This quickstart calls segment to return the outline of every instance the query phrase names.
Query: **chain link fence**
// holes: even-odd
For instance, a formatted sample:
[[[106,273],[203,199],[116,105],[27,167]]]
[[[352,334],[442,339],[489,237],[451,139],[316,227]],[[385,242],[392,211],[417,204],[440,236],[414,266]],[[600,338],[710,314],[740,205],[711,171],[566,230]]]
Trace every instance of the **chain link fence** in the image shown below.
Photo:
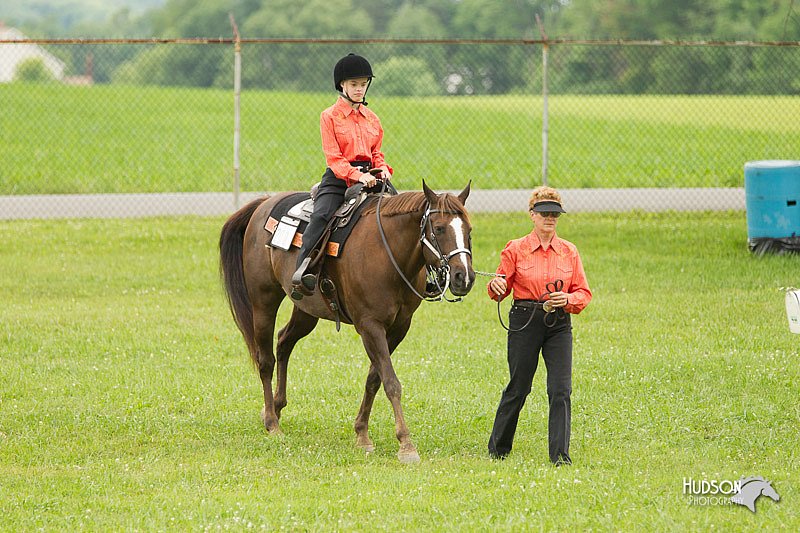
[[[423,179],[436,190],[460,190],[472,179],[471,210],[514,211],[524,209],[530,189],[544,181],[561,190],[570,209],[744,209],[743,166],[749,160],[800,159],[800,43],[705,43],[537,41],[419,41],[397,40],[337,41],[279,40],[103,40],[81,41],[15,39],[0,41],[0,219],[57,216],[142,216],[174,213],[223,214],[257,193],[310,188],[326,167],[319,138],[319,113],[335,101],[331,68],[340,57],[351,51],[369,58],[376,76],[367,96],[371,107],[381,118],[385,130],[384,153],[396,171],[394,181],[399,190],[419,189]],[[234,168],[235,103],[240,105],[239,168]],[[241,44],[241,73],[235,70],[237,44]],[[233,89],[236,75],[241,77],[241,95]]]

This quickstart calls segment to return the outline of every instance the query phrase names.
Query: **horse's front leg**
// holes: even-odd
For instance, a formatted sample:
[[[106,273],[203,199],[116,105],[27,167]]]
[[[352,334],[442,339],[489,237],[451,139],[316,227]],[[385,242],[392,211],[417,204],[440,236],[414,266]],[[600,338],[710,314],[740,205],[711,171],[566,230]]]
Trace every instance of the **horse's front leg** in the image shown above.
[[[401,404],[402,388],[394,370],[391,360],[389,346],[385,329],[377,323],[362,324],[359,330],[364,345],[372,364],[377,370],[385,391],[394,411],[396,436],[400,444],[398,457],[402,463],[414,463],[419,462],[420,458],[416,449],[410,437],[409,431],[405,421]]]
[[[369,436],[368,432],[369,420],[375,397],[381,384],[380,375],[375,365],[371,363],[366,382],[364,396],[356,418],[354,427],[357,437],[357,446],[369,453],[374,452],[374,445]],[[404,338],[410,326],[411,322],[410,317],[409,319],[398,323],[391,329],[387,336],[387,340],[390,356],[393,354],[395,349]]]

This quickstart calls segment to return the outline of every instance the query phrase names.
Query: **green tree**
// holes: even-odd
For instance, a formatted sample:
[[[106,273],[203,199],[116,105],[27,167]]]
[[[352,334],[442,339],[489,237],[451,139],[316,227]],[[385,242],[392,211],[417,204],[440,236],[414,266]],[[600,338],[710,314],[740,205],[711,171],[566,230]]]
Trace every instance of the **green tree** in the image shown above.
[[[800,6],[791,0],[568,0],[552,36],[581,39],[670,39],[693,40],[796,40],[800,34]]]
[[[14,81],[34,83],[46,83],[55,81],[53,74],[47,68],[41,58],[30,58],[19,63],[15,70]]]
[[[366,37],[373,34],[373,23],[368,13],[360,7],[360,3],[352,0],[312,0],[301,2],[294,0],[275,0],[262,3],[261,7],[250,15],[241,26],[243,34],[250,37],[324,38]]]
[[[222,80],[221,71],[231,63],[224,58],[229,55],[229,49],[217,46],[177,46],[157,45],[139,54],[132,60],[122,64],[114,73],[112,78],[114,82],[130,84],[207,87],[213,86]]]
[[[418,44],[396,44],[387,47],[386,52],[389,58],[375,73],[379,78],[379,87],[383,88],[385,75],[383,70],[387,66],[391,67],[392,85],[396,84],[395,80],[400,73],[399,69],[406,65],[411,69],[406,75],[405,88],[392,88],[391,94],[414,94],[427,95],[440,93],[441,81],[446,75],[444,67],[448,62],[445,48],[441,46],[433,46]],[[435,39],[446,35],[446,31],[437,14],[427,7],[405,2],[396,12],[389,23],[386,33],[388,37],[403,39]],[[417,88],[412,90],[410,84],[420,84]],[[416,77],[418,81],[409,81],[407,77]],[[396,58],[403,58],[403,61],[391,61]]]
[[[800,3],[789,0],[717,0],[713,3],[717,6],[712,32],[715,38],[733,40],[758,40],[762,41],[777,40],[800,40]]]
[[[670,39],[711,38],[709,31],[713,24],[714,0],[570,0],[568,7],[564,10],[560,25],[557,29],[558,35],[578,39]]]
[[[205,38],[232,37],[233,32],[229,20],[229,13],[233,13],[239,26],[257,10],[262,3],[257,0],[169,0],[162,9],[154,11],[150,16],[153,26],[155,36],[163,38],[182,38],[201,37]]]
[[[459,46],[450,48],[449,64],[453,67],[446,77],[448,93],[457,94],[498,94],[510,92],[528,86],[532,74],[531,59],[540,57],[540,50],[529,46],[513,45],[470,47]],[[458,4],[452,22],[454,36],[491,39],[537,39],[541,36],[536,23],[537,14],[547,24],[558,17],[561,5],[559,0],[506,0],[502,1],[480,0],[463,0]]]
[[[360,37],[372,34],[372,22],[366,11],[360,8],[358,3],[351,0],[311,0],[307,2],[297,2],[293,0],[275,0],[270,2],[265,2],[240,26],[243,36],[270,38],[305,38],[309,37],[330,38]],[[247,46],[242,52],[243,60],[242,83],[248,87],[278,88],[289,90],[300,90],[329,91],[333,90],[331,75],[335,61],[351,50],[334,49],[327,47],[323,49],[310,44],[278,45]]]
[[[424,60],[413,57],[395,57],[375,66],[375,70],[380,73],[379,84],[376,85],[376,92],[383,95],[404,96],[432,96],[441,94],[441,88]]]
[[[440,38],[446,34],[445,29],[435,13],[423,6],[416,6],[409,3],[405,3],[397,11],[392,18],[385,33],[388,37],[397,38]]]
[[[406,0],[371,0],[366,2],[359,2],[358,7],[363,9],[371,19],[374,33],[373,36],[378,36],[387,32],[393,17],[401,6],[407,4]],[[411,2],[412,4],[419,5],[419,1]]]

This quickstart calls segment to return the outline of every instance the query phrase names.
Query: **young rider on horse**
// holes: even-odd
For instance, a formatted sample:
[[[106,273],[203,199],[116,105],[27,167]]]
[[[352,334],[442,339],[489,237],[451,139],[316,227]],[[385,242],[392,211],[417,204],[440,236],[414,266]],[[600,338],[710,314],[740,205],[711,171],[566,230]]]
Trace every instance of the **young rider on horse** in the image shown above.
[[[305,272],[311,260],[310,253],[322,235],[330,219],[343,201],[347,187],[360,182],[367,188],[376,185],[376,179],[389,180],[393,169],[386,163],[381,149],[383,130],[378,116],[367,108],[366,94],[373,77],[370,63],[363,57],[351,53],[338,61],[334,68],[334,86],[340,95],[335,104],[321,112],[320,123],[322,146],[326,159],[327,167],[317,191],[312,215],[302,238],[302,245],[297,260],[297,270],[292,278],[293,282],[292,299],[299,300],[305,295],[313,294],[317,282],[316,275]]]

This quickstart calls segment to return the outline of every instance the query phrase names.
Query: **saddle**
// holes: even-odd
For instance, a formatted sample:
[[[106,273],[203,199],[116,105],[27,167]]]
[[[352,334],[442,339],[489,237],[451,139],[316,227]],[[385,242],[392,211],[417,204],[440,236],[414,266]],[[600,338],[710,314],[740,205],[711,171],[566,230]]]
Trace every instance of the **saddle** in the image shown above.
[[[349,317],[341,305],[337,289],[333,281],[323,271],[325,256],[340,257],[346,241],[353,229],[361,211],[377,199],[379,191],[364,188],[363,184],[357,183],[346,190],[343,202],[331,218],[321,237],[309,254],[310,262],[305,272],[315,274],[319,280],[320,293],[330,310],[334,313],[337,331],[340,327],[340,315],[350,322]],[[296,193],[288,196],[276,204],[266,222],[265,229],[273,235],[266,245],[288,251],[294,246],[299,248],[302,244],[302,234],[309,222],[312,213],[316,187],[309,193]]]
[[[299,248],[302,244],[302,235],[310,220],[314,205],[313,191],[312,193],[296,193],[288,196],[275,205],[265,224],[265,229],[273,235],[266,245],[288,251],[294,246]],[[345,242],[351,233],[357,219],[357,215],[366,205],[371,193],[363,189],[363,184],[358,183],[348,188],[345,194],[343,203],[334,214],[315,249],[318,253],[323,247],[326,255],[337,257],[341,254]]]

